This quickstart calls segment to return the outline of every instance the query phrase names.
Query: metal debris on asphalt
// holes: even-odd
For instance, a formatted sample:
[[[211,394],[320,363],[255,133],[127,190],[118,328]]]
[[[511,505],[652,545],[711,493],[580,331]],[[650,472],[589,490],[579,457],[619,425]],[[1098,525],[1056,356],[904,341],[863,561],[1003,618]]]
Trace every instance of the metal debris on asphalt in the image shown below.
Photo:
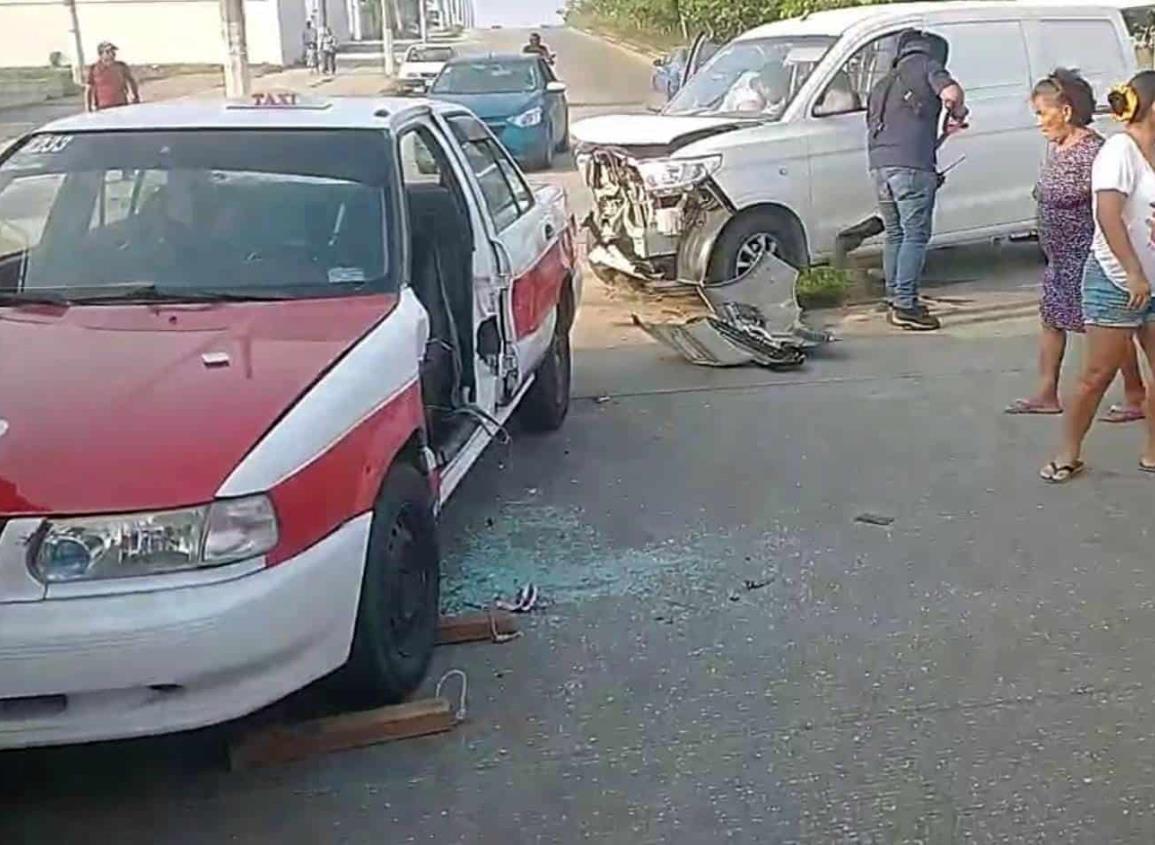
[[[867,513],[861,513],[855,517],[854,521],[858,523],[879,526],[888,526],[894,523],[895,517],[866,512]]]
[[[681,323],[648,323],[632,314],[634,324],[661,343],[677,352],[689,362],[702,366],[729,367],[753,364],[773,369],[793,369],[803,365],[807,350],[835,340],[829,332],[811,329],[802,322],[795,289],[798,271],[784,261],[766,252],[742,275],[728,282],[703,284],[697,290],[712,313]]]
[[[499,609],[514,613],[526,613],[530,611],[536,606],[539,596],[536,586],[531,583],[520,587],[512,601],[496,600],[494,605]]]
[[[744,586],[747,591],[751,591],[758,590],[770,585],[774,580],[773,576],[767,578],[755,580],[756,579],[745,579]]]

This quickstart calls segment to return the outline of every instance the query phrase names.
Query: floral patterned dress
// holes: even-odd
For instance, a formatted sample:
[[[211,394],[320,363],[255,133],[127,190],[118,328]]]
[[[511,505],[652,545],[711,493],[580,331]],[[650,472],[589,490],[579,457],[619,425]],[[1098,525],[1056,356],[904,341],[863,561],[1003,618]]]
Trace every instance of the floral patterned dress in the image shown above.
[[[1048,265],[1044,269],[1040,310],[1043,323],[1055,329],[1078,332],[1083,331],[1081,288],[1083,270],[1093,238],[1094,226],[1092,206],[1091,175],[1093,161],[1104,141],[1101,136],[1091,133],[1070,147],[1063,149],[1051,145],[1036,189],[1040,243]]]

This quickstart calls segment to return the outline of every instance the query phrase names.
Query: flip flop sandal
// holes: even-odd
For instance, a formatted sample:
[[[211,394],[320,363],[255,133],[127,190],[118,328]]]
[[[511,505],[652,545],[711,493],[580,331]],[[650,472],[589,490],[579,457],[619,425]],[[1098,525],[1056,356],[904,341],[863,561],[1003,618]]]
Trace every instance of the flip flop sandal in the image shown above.
[[[1120,404],[1113,404],[1099,419],[1104,422],[1119,424],[1128,423],[1145,419],[1145,409],[1130,407]]]
[[[1029,399],[1017,399],[1007,406],[1004,413],[1012,415],[1058,415],[1062,413],[1062,408],[1044,405]]]
[[[1150,464],[1140,461],[1138,464],[1139,471],[1150,474],[1155,474],[1155,465]]]
[[[1049,484],[1062,484],[1071,480],[1083,472],[1086,464],[1080,460],[1067,464],[1060,464],[1055,461],[1049,462],[1040,472],[1040,477]]]

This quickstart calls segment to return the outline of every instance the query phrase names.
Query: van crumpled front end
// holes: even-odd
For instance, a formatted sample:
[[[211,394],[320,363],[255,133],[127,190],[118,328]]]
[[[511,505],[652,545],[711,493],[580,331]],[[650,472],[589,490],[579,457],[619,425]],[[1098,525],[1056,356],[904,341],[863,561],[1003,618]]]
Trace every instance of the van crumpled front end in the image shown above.
[[[609,279],[615,272],[655,287],[700,283],[706,279],[710,248],[718,232],[733,213],[725,199],[710,178],[722,163],[719,155],[680,159],[662,158],[636,158],[621,149],[596,147],[578,152],[579,171],[593,196],[593,208],[584,223],[589,234],[589,263],[599,276]]]

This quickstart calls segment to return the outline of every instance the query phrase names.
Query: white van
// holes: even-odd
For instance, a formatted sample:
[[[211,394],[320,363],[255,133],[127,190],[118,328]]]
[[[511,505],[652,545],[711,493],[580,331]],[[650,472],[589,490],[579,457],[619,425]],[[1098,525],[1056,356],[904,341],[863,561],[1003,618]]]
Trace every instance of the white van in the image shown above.
[[[1135,49],[1120,10],[1127,2],[1095,5],[1058,0],[993,2],[941,2],[870,6],[823,12],[757,27],[726,45],[701,66],[659,114],[600,116],[573,126],[581,172],[595,199],[588,221],[591,266],[603,278],[607,268],[658,285],[730,279],[746,271],[766,248],[798,267],[832,258],[839,236],[876,215],[875,193],[867,169],[865,107],[869,90],[891,68],[900,31],[917,27],[943,36],[950,46],[948,69],[966,90],[971,128],[945,142],[939,153],[940,170],[956,163],[937,201],[933,245],[941,246],[1030,233],[1035,228],[1034,184],[1046,150],[1028,100],[1032,84],[1058,66],[1080,69],[1103,102],[1108,88],[1136,71]],[[726,112],[728,94],[771,60],[781,62],[788,71],[789,91],[784,99],[756,113]],[[1111,131],[1107,119],[1099,116],[1100,130]]]

